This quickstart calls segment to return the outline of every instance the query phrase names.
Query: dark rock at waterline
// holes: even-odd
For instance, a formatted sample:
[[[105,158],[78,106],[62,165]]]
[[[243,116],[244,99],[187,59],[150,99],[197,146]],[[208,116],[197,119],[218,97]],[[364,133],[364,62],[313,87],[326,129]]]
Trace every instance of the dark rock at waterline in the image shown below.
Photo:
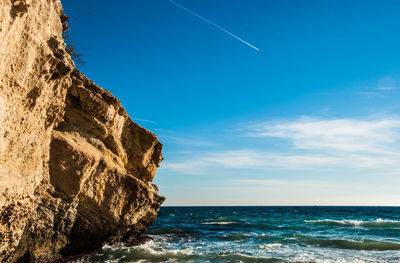
[[[138,233],[134,233],[130,235],[123,241],[129,246],[136,246],[141,245],[149,241],[153,240],[153,238],[149,236]]]

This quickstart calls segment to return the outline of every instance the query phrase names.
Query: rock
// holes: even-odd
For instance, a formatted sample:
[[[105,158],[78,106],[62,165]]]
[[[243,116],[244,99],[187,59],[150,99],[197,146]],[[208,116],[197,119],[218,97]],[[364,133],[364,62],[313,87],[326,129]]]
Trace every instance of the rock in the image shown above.
[[[162,159],[161,154],[162,145],[154,134],[134,123],[121,106],[120,102],[108,92],[102,89],[75,69],[71,75],[73,82],[67,93],[64,120],[53,130],[50,151],[50,181],[63,203],[74,215],[68,214],[62,218],[68,222],[60,222],[60,232],[70,233],[69,244],[62,249],[61,254],[66,255],[84,253],[89,248],[96,249],[102,246],[105,242],[126,241],[130,235],[144,232],[153,223],[156,218],[158,210],[164,198],[157,194],[158,190],[151,182]],[[74,221],[74,225],[68,225],[69,221]]]
[[[147,239],[142,234],[154,221],[164,198],[158,194],[158,188],[151,182],[162,159],[162,145],[154,134],[133,122],[119,102],[111,93],[96,85],[77,70],[65,49],[62,32],[66,27],[66,19],[59,0],[19,0],[0,2],[0,199],[0,262],[53,261],[97,250],[105,243],[122,242],[137,244]]]
[[[12,7],[10,11],[10,13],[11,17],[15,18],[16,16],[20,16],[27,12],[28,6],[25,1],[21,0],[13,0]]]

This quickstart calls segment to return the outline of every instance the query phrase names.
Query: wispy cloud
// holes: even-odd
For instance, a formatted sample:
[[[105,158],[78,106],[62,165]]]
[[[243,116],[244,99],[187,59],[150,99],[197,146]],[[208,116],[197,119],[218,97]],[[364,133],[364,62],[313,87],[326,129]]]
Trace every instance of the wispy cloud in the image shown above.
[[[143,119],[137,118],[133,118],[134,121],[143,122],[154,124],[159,124],[157,122],[150,120]]]
[[[380,120],[337,119],[326,120],[306,117],[303,117],[293,121],[263,122],[253,125],[247,135],[258,137],[270,137],[281,138],[291,140],[296,148],[301,149],[325,151],[356,152],[385,153],[399,154],[399,152],[393,150],[393,143],[399,143],[400,135],[400,118],[395,118]]]
[[[221,168],[227,169],[266,170],[272,170],[274,169],[295,171],[306,170],[348,168],[380,169],[386,174],[390,173],[393,174],[394,170],[400,173],[400,158],[399,154],[393,155],[386,155],[372,156],[360,154],[328,153],[326,155],[316,154],[281,155],[268,152],[249,150],[237,150],[233,151],[222,151],[212,152],[212,151],[200,153],[196,152],[186,156],[186,160],[165,161],[162,165],[162,169],[166,169],[185,174],[192,174],[209,173],[210,170]]]
[[[260,205],[281,205],[284,203],[291,205],[295,203],[298,205],[387,205],[399,205],[399,195],[395,184],[391,183],[383,183],[377,189],[376,185],[372,185],[364,182],[360,182],[356,184],[342,181],[344,180],[327,181],[318,179],[314,180],[303,180],[263,179],[238,179],[232,181],[232,187],[236,193],[243,193],[244,196],[251,196],[249,204],[254,206],[254,200],[260,201]]]
[[[165,169],[170,169],[182,173],[194,174],[207,172],[208,169],[213,168],[244,169],[287,169],[291,170],[312,169],[312,168],[338,164],[340,161],[336,157],[328,156],[330,157],[306,155],[281,155],[262,151],[247,149],[240,150],[195,152],[190,155],[188,159],[181,161],[170,162],[166,161],[161,167]]]
[[[164,136],[164,138],[174,143],[187,146],[200,147],[214,147],[218,145],[218,144],[219,143],[210,141],[199,139],[192,138],[173,136]]]
[[[307,189],[314,188],[325,189],[342,188],[346,185],[340,182],[336,182],[317,180],[290,180],[268,179],[237,179],[232,181],[233,185],[244,187],[261,188],[276,188],[280,189],[285,188],[292,188],[290,189],[298,188]],[[356,187],[364,188],[363,184]],[[348,185],[346,186],[354,188],[354,185]]]
[[[290,143],[278,149],[273,150],[262,148],[251,148],[228,150],[214,150],[193,152],[185,156],[179,161],[167,161],[162,168],[173,170],[180,173],[207,173],[211,170],[219,168],[232,169],[256,169],[267,170],[276,169],[285,170],[330,169],[352,168],[363,169],[373,169],[377,172],[392,174],[400,172],[400,118],[389,118],[377,120],[343,119],[321,119],[306,117],[302,117],[291,121],[285,120],[270,122],[261,122],[247,126],[240,136],[262,141],[268,138],[287,141]]]
[[[367,99],[382,97],[384,97],[391,93],[400,89],[395,79],[391,77],[383,77],[377,81],[377,85],[375,86],[366,86],[355,88],[358,90],[354,92],[354,93],[362,96]]]
[[[376,91],[361,91],[353,92],[356,94],[361,96],[366,99],[379,98],[386,96],[381,92],[378,90],[374,90]]]
[[[393,86],[381,86],[376,88],[377,90],[386,91],[390,91],[397,90],[400,88]]]

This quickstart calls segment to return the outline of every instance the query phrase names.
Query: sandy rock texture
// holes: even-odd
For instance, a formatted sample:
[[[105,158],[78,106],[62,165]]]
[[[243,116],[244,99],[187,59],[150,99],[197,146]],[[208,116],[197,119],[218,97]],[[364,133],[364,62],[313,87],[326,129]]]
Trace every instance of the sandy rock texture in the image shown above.
[[[0,262],[28,262],[54,260],[64,256],[84,253],[100,247],[106,242],[119,241],[137,243],[141,235],[154,221],[164,198],[158,194],[158,188],[151,182],[162,159],[162,145],[154,134],[133,122],[115,97],[95,84],[78,71],[66,51],[62,35],[63,28],[61,3],[57,0],[1,0],[0,5]]]

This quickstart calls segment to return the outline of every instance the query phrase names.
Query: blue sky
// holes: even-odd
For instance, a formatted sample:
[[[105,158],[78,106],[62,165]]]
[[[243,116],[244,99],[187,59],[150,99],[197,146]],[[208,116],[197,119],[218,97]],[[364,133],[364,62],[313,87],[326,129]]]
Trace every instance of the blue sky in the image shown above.
[[[400,205],[400,193],[397,186],[400,182],[400,33],[400,1],[353,1],[177,0],[176,2],[217,24],[260,49],[257,51],[211,25],[165,0],[118,1],[92,0],[85,1],[65,0],[63,4],[65,13],[70,16],[71,35],[88,66],[80,68],[86,75],[119,98],[131,117],[140,124],[156,133],[164,145],[164,161],[157,173],[155,182],[167,199],[164,205]],[[94,14],[85,14],[85,10],[91,10]]]

